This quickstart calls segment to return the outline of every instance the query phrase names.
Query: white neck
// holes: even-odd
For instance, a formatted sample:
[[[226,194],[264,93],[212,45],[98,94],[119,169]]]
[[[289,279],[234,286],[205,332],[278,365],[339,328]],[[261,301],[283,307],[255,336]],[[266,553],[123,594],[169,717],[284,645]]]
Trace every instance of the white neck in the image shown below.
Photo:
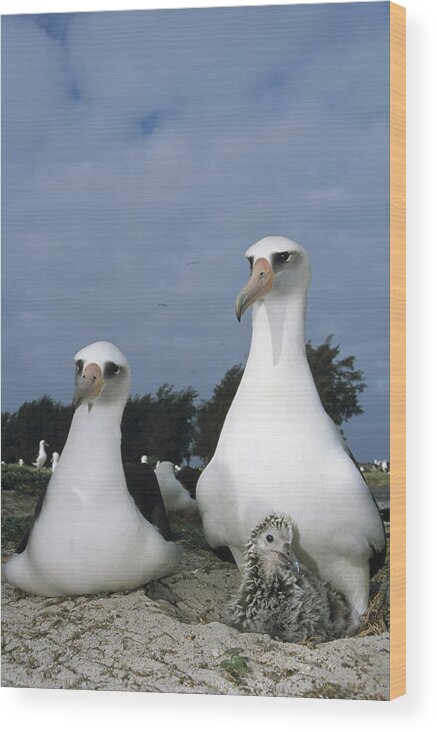
[[[304,327],[306,308],[306,292],[296,290],[290,293],[272,292],[264,299],[254,303],[251,347],[243,379],[247,382],[256,381],[259,386],[262,381],[270,384],[269,391],[275,383],[281,391],[286,384],[286,393],[290,394],[290,389],[301,390],[305,383],[305,397],[308,398],[308,389],[318,397],[306,356]]]
[[[304,329],[306,302],[306,292],[293,291],[285,294],[273,292],[267,297],[254,303],[253,310],[253,328],[250,352],[243,377],[225,423],[220,440],[221,444],[226,444],[229,436],[229,449],[234,450],[235,436],[230,425],[238,424],[242,414],[253,433],[257,425],[268,425],[279,434],[285,434],[291,424],[299,433],[299,440],[313,440],[315,424],[318,430],[331,435],[333,426],[321,403],[306,356]]]
[[[253,305],[252,328],[252,338],[250,352],[246,370],[256,364],[257,370],[264,369],[283,368],[290,369],[290,362],[303,357],[306,361],[304,330],[304,325],[306,309],[306,293],[297,292],[285,295],[273,293],[265,299],[257,302]]]
[[[285,412],[292,413],[294,409],[326,417],[306,356],[304,325],[306,308],[306,291],[296,289],[291,292],[272,291],[265,299],[255,302],[253,308],[253,319],[252,338],[249,356],[237,397],[268,408],[275,402],[275,408]]]
[[[67,440],[52,480],[56,483],[56,490],[73,490],[89,497],[91,493],[98,493],[116,489],[126,491],[126,486],[121,458],[121,432],[120,425],[124,404],[106,404],[95,402],[90,411],[87,404],[80,405],[75,411]]]

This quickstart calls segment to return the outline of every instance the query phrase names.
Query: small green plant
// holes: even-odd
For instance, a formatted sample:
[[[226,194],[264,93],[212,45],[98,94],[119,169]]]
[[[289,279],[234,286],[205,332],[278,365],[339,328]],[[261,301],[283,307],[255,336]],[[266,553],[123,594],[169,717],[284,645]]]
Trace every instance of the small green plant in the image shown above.
[[[249,671],[248,662],[249,659],[245,656],[240,654],[243,649],[236,647],[227,650],[225,653],[226,658],[221,661],[220,666],[222,668],[230,674],[234,678],[241,674],[247,673]]]

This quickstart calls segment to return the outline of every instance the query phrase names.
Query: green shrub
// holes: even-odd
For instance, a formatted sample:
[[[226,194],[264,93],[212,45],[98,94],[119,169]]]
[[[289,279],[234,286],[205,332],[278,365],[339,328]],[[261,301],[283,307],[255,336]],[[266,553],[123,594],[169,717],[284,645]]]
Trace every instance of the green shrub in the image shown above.
[[[1,523],[2,533],[2,547],[8,544],[13,544],[16,548],[31,524],[32,518],[31,516],[20,516],[16,517],[9,517],[3,518]]]
[[[390,485],[390,475],[386,473],[379,471],[374,471],[370,470],[365,472],[363,476],[367,484],[371,488],[384,488],[389,489]]]
[[[38,492],[46,487],[52,474],[51,470],[43,468],[39,470],[35,468],[27,466],[7,465],[3,465],[1,472],[1,486],[3,490],[19,490],[29,492]]]

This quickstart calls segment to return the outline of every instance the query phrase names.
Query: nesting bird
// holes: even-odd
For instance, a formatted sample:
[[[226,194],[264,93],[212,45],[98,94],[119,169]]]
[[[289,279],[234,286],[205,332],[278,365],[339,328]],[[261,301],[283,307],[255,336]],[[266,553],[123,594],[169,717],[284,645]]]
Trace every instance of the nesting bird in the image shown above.
[[[188,492],[175,476],[173,463],[169,461],[164,461],[157,464],[155,471],[165,506],[167,510],[174,511],[193,512],[197,510],[197,506],[196,502],[190,495],[189,490]]]
[[[252,339],[248,359],[240,385],[226,417],[214,456],[198,480],[196,496],[206,538],[213,549],[229,548],[241,571],[246,539],[253,527],[272,511],[292,515],[298,532],[295,544],[296,553],[309,569],[345,595],[353,610],[356,628],[367,607],[369,594],[369,576],[383,565],[385,553],[385,533],[377,506],[338,429],[322,405],[306,356],[304,328],[307,292],[312,277],[308,254],[302,246],[284,237],[271,236],[260,240],[246,251],[250,269],[250,280],[237,297],[236,312],[238,320],[252,306]]]
[[[44,465],[47,459],[47,454],[45,450],[45,446],[49,446],[47,442],[46,443],[44,439],[39,442],[39,450],[38,455],[35,462],[31,464],[37,468],[37,469],[41,469]]]
[[[90,344],[75,355],[75,411],[66,443],[56,469],[37,506],[32,525],[15,553],[4,567],[4,579],[23,590],[37,595],[54,596],[126,590],[138,587],[172,572],[179,562],[180,550],[178,546],[164,539],[159,530],[146,519],[141,505],[128,491],[121,456],[121,419],[130,388],[130,369],[127,359],[113,344],[104,341]]]
[[[292,549],[293,535],[292,521],[285,515],[272,513],[259,523],[251,533],[244,551],[243,579],[237,595],[227,606],[225,620],[230,624],[245,632],[265,633],[282,641],[297,642],[311,639],[318,643],[342,637],[347,633],[350,619],[349,607],[343,595],[333,589],[301,565]]]
[[[58,464],[59,460],[59,453],[55,451],[56,452],[53,452],[51,460],[51,468],[52,472],[54,472]]]

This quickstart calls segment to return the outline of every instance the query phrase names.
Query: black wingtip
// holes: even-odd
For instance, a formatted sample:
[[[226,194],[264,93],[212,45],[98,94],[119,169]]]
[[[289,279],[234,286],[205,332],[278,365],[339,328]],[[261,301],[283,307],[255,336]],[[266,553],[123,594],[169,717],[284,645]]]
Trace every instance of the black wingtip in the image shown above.
[[[221,546],[219,547],[212,548],[212,552],[222,561],[230,563],[235,565],[236,563],[231,551],[227,546]]]

